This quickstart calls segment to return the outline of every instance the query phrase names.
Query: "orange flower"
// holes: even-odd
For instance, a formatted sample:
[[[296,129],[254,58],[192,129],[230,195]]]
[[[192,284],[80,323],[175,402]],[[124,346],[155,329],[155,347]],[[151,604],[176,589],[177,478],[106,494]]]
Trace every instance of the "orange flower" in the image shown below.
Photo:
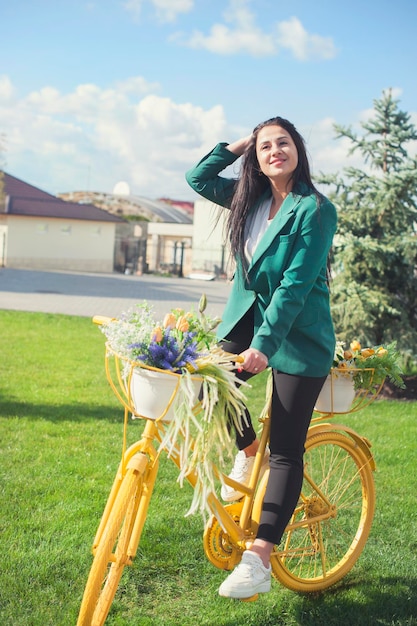
[[[344,359],[349,360],[353,358],[353,354],[350,350],[346,350],[345,352],[344,350]]]
[[[361,344],[356,340],[355,340],[350,343],[350,347],[352,351],[357,351],[361,350]]]
[[[176,323],[176,327],[179,331],[184,332],[188,331],[189,327],[189,323],[187,319],[184,315],[183,315],[179,317]]]
[[[371,348],[366,348],[361,350],[361,356],[365,359],[375,354],[375,351]]]
[[[152,340],[158,342],[159,342],[162,340],[163,336],[163,332],[161,328],[159,326],[155,328],[152,334]]]
[[[348,368],[348,364],[344,362],[340,362],[338,365],[338,369],[346,369]]]
[[[163,324],[164,328],[175,328],[176,324],[176,318],[174,314],[170,313],[169,313],[164,316]]]
[[[378,348],[376,352],[376,356],[381,357],[383,357],[387,355],[388,353],[388,351],[384,348],[382,346]]]

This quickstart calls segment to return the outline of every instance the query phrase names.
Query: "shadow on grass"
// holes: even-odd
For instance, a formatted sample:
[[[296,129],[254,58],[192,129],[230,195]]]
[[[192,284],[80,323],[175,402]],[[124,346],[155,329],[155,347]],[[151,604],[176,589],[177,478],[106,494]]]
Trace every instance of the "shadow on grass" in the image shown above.
[[[4,401],[0,397],[0,417],[7,418],[23,418],[48,420],[54,422],[58,422],[64,420],[69,420],[79,422],[87,422],[95,420],[105,420],[112,423],[117,423],[123,421],[123,410],[122,406],[102,405],[94,405],[82,403],[55,404],[37,403],[28,403],[17,401],[10,399]]]
[[[415,626],[417,622],[417,592],[415,579],[382,577],[368,582],[352,582],[344,581],[322,593],[304,595],[299,594],[287,604],[280,596],[280,586],[274,583],[271,591],[265,598],[277,594],[277,602],[272,606],[263,601],[263,595],[252,605],[233,600],[222,599],[224,614],[218,617],[216,623],[220,626],[237,626],[237,624],[260,624],[264,626],[286,626],[290,625],[305,626]],[[135,585],[138,596],[155,594],[155,586],[163,584],[164,588],[172,590],[178,582],[178,569],[171,572],[167,562],[162,579],[160,567],[150,565],[150,575],[140,582],[136,581],[137,573],[133,572],[131,582]],[[203,612],[200,618],[202,624],[209,624]],[[170,619],[165,622],[171,626],[181,623]],[[185,618],[183,623],[190,624],[189,620]]]
[[[303,626],[369,626],[373,625],[388,626],[409,626],[417,624],[417,579],[409,578],[382,577],[376,580],[368,581],[343,581],[336,586],[322,593],[304,596],[297,615],[298,623]],[[352,591],[357,593],[357,600],[346,597],[346,592],[352,597]]]

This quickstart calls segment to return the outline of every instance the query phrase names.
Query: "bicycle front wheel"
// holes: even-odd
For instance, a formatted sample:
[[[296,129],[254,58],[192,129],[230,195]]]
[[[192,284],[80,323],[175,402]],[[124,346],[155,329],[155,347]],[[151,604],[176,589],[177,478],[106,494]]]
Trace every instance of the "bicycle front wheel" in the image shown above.
[[[325,432],[312,435],[306,443],[304,479],[300,499],[280,544],[272,554],[271,563],[274,575],[288,588],[296,591],[309,592],[324,590],[343,578],[351,569],[361,554],[370,532],[375,506],[375,492],[373,474],[368,458],[350,437],[336,432]]]
[[[125,566],[130,565],[135,554],[146,517],[148,506],[152,491],[153,481],[147,482],[148,458],[143,454],[139,454],[135,460],[135,467],[128,468],[121,484],[106,525],[96,548],[92,565],[85,589],[79,614],[77,626],[102,626],[106,619],[118,587]]]

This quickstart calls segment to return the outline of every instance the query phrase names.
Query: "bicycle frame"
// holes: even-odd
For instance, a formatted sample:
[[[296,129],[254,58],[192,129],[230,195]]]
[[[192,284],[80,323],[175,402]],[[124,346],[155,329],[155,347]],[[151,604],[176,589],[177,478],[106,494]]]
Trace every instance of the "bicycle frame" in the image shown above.
[[[324,421],[334,417],[335,413],[316,413],[311,422],[306,438],[303,484],[298,503],[284,533],[281,546],[275,546],[271,556],[272,573],[284,586],[295,591],[308,592],[322,591],[342,579],[351,569],[361,553],[369,535],[375,507],[375,489],[372,475],[375,465],[369,441],[347,426]],[[167,407],[153,417],[141,415],[131,395],[132,369],[138,365],[114,354],[107,347],[105,359],[106,375],[113,392],[124,407],[123,439],[120,463],[93,544],[94,559],[84,593],[77,626],[103,626],[125,565],[131,565],[137,552],[158,470],[161,452],[165,452],[191,487],[199,489],[199,476],[196,469],[184,473],[182,443],[192,440],[188,426],[181,430],[175,443],[168,441],[169,411],[181,384],[178,373]],[[211,517],[204,531],[204,551],[210,562],[220,569],[234,569],[244,552],[255,539],[260,521],[269,471],[260,479],[266,449],[269,441],[271,414],[271,394],[268,393],[269,403],[260,416],[259,446],[248,486],[233,480],[212,464],[214,479],[232,487],[244,495],[238,502],[223,504],[212,490],[205,498]],[[140,438],[128,447],[127,434],[131,416],[146,419]],[[196,395],[189,394],[189,411],[197,416],[201,406]],[[358,401],[351,410],[357,410],[369,400],[365,390],[359,390]],[[375,384],[371,390],[372,400],[377,396],[380,389]],[[115,357],[114,365],[110,365],[111,357]]]
[[[169,401],[166,411],[156,420],[147,419],[141,438],[127,449],[127,430],[130,414],[134,414],[130,392],[130,384],[132,373],[131,367],[126,379],[123,374],[119,358],[115,357],[115,368],[113,373],[110,364],[110,357],[116,356],[106,350],[105,363],[106,376],[114,393],[124,407],[124,416],[122,456],[118,472],[108,499],[105,510],[93,543],[93,553],[100,540],[118,492],[119,487],[126,469],[138,453],[146,455],[153,470],[152,475],[148,477],[147,482],[153,488],[158,470],[159,454],[153,444],[155,440],[161,443],[164,433],[164,424],[163,419],[167,411],[173,402],[178,388],[178,383]],[[254,537],[250,531],[253,507],[263,459],[269,436],[270,417],[269,412],[263,420],[264,423],[260,443],[249,485],[241,485],[223,474],[221,479],[227,484],[238,489],[245,494],[243,508],[238,525],[214,493],[210,493],[207,500],[208,507],[235,545],[244,550],[248,541]],[[175,464],[181,471],[180,455],[175,449],[170,449],[168,456]],[[195,488],[197,481],[197,476],[193,471],[185,476],[190,485]],[[214,468],[215,475],[220,478],[221,473],[218,469]],[[132,541],[137,547],[138,541],[133,541],[136,528],[132,534]],[[198,412],[199,402],[195,408]]]
[[[93,543],[93,553],[100,540],[115,500],[126,469],[133,466],[140,461],[141,456],[145,455],[151,469],[147,479],[147,483],[152,490],[155,483],[159,466],[159,453],[154,445],[154,440],[161,442],[164,432],[164,425],[162,421],[147,420],[140,439],[127,448],[126,444],[127,428],[129,417],[129,410],[125,408],[124,422],[122,459],[97,531]],[[264,421],[259,449],[249,485],[245,486],[235,482],[225,475],[221,475],[225,483],[239,488],[245,493],[244,504],[238,525],[214,493],[210,493],[208,497],[208,505],[212,513],[218,520],[232,542],[244,550],[247,542],[252,536],[247,530],[250,525],[255,496],[264,453],[269,437],[269,416]],[[129,551],[129,556],[132,560],[136,553],[138,542],[138,534],[142,529],[135,526],[132,536],[132,547]],[[179,453],[173,448],[167,457],[181,470]],[[193,488],[197,485],[197,478],[195,473],[191,472],[185,478]],[[216,469],[216,474],[220,477],[220,472]],[[142,516],[138,510],[138,519]]]
[[[264,453],[269,440],[270,422],[270,414],[262,419],[263,424],[260,439],[260,443],[250,481],[248,485],[238,483],[216,469],[216,475],[226,483],[244,493],[238,524],[228,509],[219,499],[213,491],[207,498],[208,507],[233,546],[237,547],[237,554],[244,551],[254,539],[261,513],[266,477],[257,490]],[[93,553],[100,540],[126,469],[142,463],[150,465],[147,480],[148,489],[153,490],[159,467],[159,458],[161,451],[157,451],[154,442],[162,442],[165,426],[162,420],[147,420],[140,439],[127,448],[126,443],[128,425],[130,416],[128,407],[125,407],[124,418],[122,459],[99,526],[93,544]],[[313,418],[306,438],[318,433],[336,431],[345,433],[353,439],[363,453],[373,471],[375,467],[375,463],[367,440],[348,427],[338,424],[322,423],[329,415]],[[318,485],[309,477],[308,470],[304,470],[304,477],[314,489],[327,508],[325,512],[319,512],[302,521],[287,524],[286,533],[321,522],[335,515],[334,509],[329,501]],[[137,548],[145,519],[139,507],[129,550],[129,565],[136,554]],[[170,451],[168,458],[181,470],[179,452],[175,448]],[[196,473],[192,472],[185,476],[190,485],[195,488],[197,481]],[[234,560],[231,560],[230,567],[234,566]],[[285,555],[285,546],[281,553]]]

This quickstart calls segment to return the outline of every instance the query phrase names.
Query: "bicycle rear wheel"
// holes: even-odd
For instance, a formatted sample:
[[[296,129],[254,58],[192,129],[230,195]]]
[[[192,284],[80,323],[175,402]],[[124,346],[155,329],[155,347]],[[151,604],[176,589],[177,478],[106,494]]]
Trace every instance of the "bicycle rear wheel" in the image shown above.
[[[136,552],[145,520],[154,480],[148,481],[149,465],[147,455],[139,454],[133,459],[134,467],[128,467],[119,489],[114,505],[109,515],[108,520],[95,551],[94,558],[85,589],[76,626],[102,626],[106,619],[118,587],[125,566],[131,564]]]
[[[276,547],[271,558],[272,572],[288,589],[304,592],[312,592],[326,589],[344,577],[357,561],[366,543],[372,523],[375,505],[375,492],[373,474],[368,458],[350,437],[336,432],[325,432],[312,435],[306,443],[304,480],[300,499],[280,545]]]

